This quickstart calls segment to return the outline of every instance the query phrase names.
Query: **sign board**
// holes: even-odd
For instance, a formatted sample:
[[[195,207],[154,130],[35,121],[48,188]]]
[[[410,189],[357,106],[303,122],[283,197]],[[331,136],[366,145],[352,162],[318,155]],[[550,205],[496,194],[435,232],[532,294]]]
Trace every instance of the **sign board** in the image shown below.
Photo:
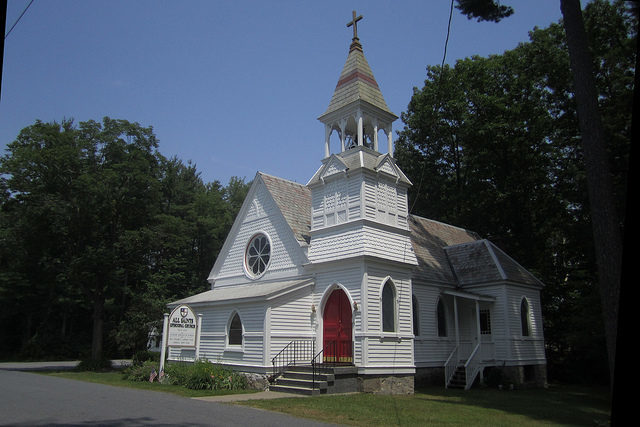
[[[186,347],[196,347],[197,325],[197,319],[195,314],[191,308],[187,305],[179,305],[170,314],[168,326],[168,339],[167,346]]]

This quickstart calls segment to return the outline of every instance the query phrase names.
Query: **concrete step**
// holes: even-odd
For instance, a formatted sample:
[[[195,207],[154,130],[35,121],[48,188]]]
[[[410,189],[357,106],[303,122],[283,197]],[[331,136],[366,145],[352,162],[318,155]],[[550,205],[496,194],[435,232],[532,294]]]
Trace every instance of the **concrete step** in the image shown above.
[[[311,372],[296,370],[289,370],[284,372],[282,376],[288,378],[301,379],[305,379],[312,380],[314,374]],[[333,382],[335,378],[334,374],[320,373],[316,373],[316,380],[324,381],[329,382]]]
[[[276,385],[300,387],[305,388],[312,388],[325,389],[328,387],[328,383],[325,381],[320,381],[316,380],[315,383],[310,378],[309,380],[305,379],[300,379],[284,377],[279,377],[275,382]]]
[[[316,388],[316,389],[305,387],[288,386],[282,385],[274,384],[269,386],[269,391],[274,391],[290,393],[306,395],[317,395],[325,393],[327,389],[324,389],[324,392]]]

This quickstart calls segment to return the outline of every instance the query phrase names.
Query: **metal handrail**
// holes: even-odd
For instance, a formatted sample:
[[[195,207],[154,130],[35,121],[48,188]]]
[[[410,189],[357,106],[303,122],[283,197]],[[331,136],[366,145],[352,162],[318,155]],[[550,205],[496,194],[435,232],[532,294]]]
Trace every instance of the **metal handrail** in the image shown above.
[[[313,358],[311,362],[312,366],[312,382],[314,389],[315,387],[316,378],[319,374],[317,365],[321,364],[324,366],[335,366],[339,364],[345,363],[345,361],[340,361],[337,354],[338,346],[338,341],[328,341],[323,347]],[[353,354],[352,343],[348,341],[349,349],[348,354],[352,354],[350,355],[351,361],[353,361]],[[325,357],[328,352],[331,356],[328,356],[334,360],[329,360]],[[318,362],[318,360],[322,355],[321,362]]]
[[[315,340],[293,340],[288,343],[281,351],[272,358],[272,374],[274,379],[283,372],[287,367],[292,365],[295,366],[300,361],[306,361],[314,355],[315,351]]]

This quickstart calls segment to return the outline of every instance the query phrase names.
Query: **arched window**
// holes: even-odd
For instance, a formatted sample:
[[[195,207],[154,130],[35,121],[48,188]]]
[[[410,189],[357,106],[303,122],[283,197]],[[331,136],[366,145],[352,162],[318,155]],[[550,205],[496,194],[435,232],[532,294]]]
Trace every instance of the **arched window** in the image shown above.
[[[417,299],[415,295],[412,295],[412,300],[413,322],[413,332],[414,336],[419,336],[419,310],[418,303]]]
[[[439,337],[446,337],[447,335],[446,315],[444,303],[443,303],[442,299],[439,299],[437,305],[437,331]]]
[[[240,317],[238,313],[235,312],[229,325],[228,340],[228,345],[233,346],[231,345],[240,346],[243,344],[243,330],[242,323]]]
[[[382,328],[383,332],[396,332],[396,292],[392,280],[387,280],[383,286],[382,297]]]
[[[530,317],[530,309],[529,304],[526,298],[523,298],[521,302],[520,311],[521,324],[522,336],[530,336],[531,332]]]

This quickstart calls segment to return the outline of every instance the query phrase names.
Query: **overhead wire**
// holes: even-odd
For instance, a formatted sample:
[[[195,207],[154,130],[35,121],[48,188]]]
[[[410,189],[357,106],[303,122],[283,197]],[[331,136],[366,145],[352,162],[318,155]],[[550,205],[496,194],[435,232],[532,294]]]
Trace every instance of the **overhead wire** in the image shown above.
[[[441,63],[440,73],[438,79],[438,89],[437,93],[439,99],[440,91],[440,85],[441,85],[444,68],[444,66],[446,59],[448,44],[451,32],[451,26],[453,13],[454,1],[455,0],[451,0],[450,4],[450,8],[447,28],[447,32],[444,46],[443,57]],[[420,178],[413,202],[409,210],[409,214],[412,213],[419,196],[424,177],[424,171],[426,165],[424,161],[423,161],[421,170],[421,174]]]
[[[30,1],[23,11],[19,16],[11,27],[8,31],[4,36],[5,41],[9,35],[18,23],[34,1],[35,0],[30,0]]]

